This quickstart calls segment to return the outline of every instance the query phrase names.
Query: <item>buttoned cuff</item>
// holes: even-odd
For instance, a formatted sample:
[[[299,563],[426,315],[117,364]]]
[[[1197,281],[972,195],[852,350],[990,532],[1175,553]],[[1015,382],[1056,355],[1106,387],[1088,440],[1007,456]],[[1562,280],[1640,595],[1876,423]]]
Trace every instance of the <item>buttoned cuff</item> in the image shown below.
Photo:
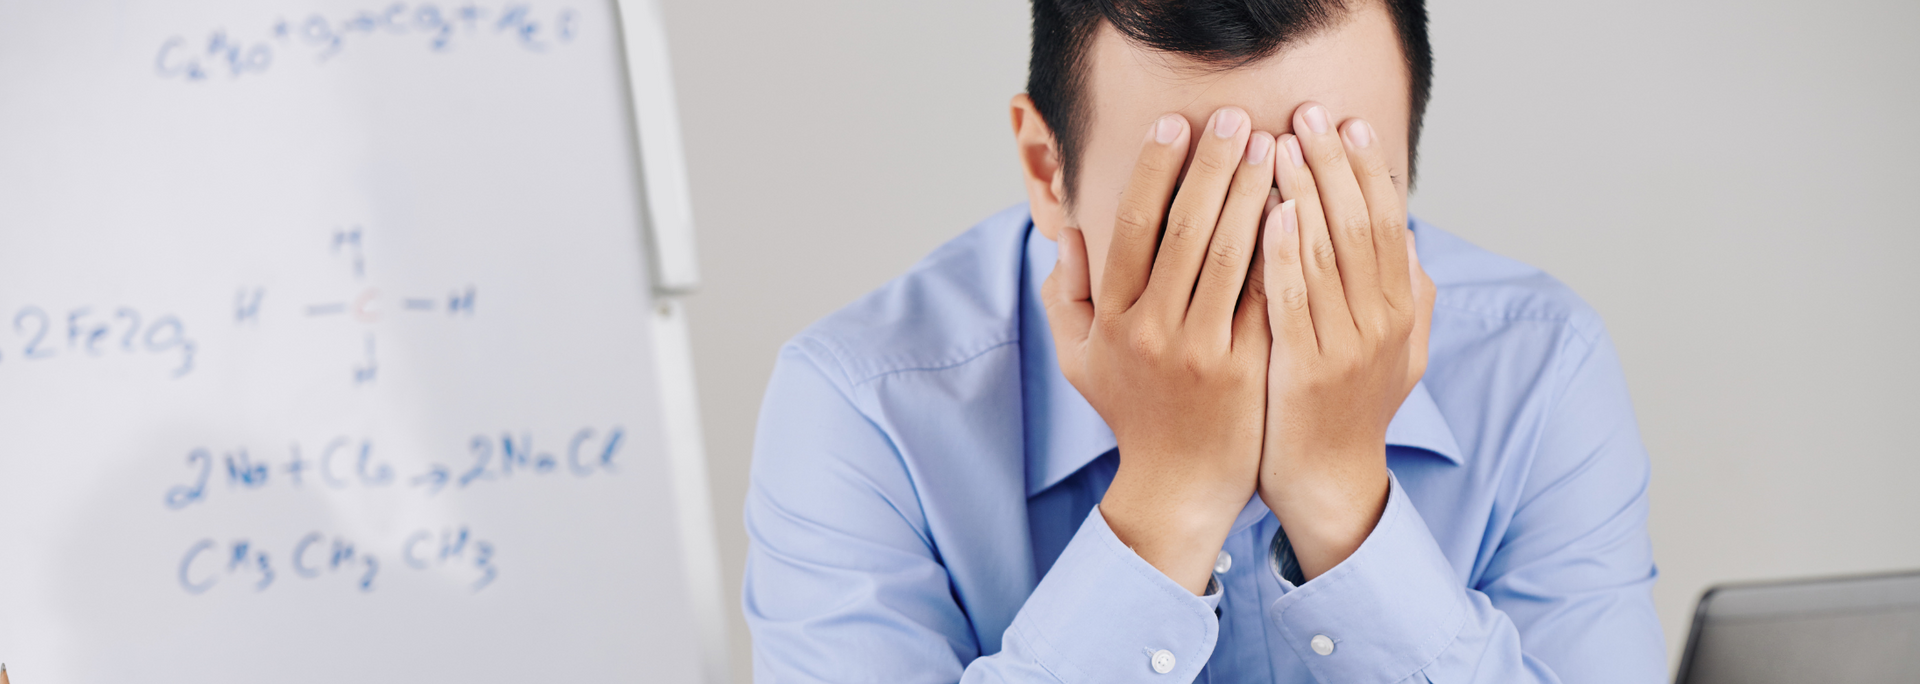
[[[1357,550],[1343,562],[1318,577],[1287,591],[1270,605],[1267,613],[1279,636],[1320,681],[1371,683],[1398,682],[1423,669],[1451,645],[1463,627],[1468,609],[1466,591],[1396,478],[1390,477],[1389,499],[1379,522]]]
[[[1125,682],[1192,682],[1210,657],[1218,637],[1218,619],[1213,612],[1221,595],[1215,591],[1207,601],[1177,584],[1118,540],[1096,506],[1016,616],[1006,634],[1005,647],[1026,651],[1025,655],[1066,684]]]
[[[1197,596],[1209,610],[1217,611],[1223,598],[1224,587],[1218,580],[1217,575],[1209,578],[1209,583],[1204,594]]]

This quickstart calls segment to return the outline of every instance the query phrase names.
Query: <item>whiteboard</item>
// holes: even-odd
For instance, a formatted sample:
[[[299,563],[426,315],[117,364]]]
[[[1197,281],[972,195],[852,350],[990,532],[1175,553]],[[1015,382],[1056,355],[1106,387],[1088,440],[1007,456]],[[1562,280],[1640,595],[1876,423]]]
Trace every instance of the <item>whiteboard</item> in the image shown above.
[[[64,0],[0,3],[0,656],[15,682],[517,682],[724,682],[719,588],[683,312],[673,295],[693,284],[691,227],[658,9],[648,2],[561,1],[401,3],[367,0]]]

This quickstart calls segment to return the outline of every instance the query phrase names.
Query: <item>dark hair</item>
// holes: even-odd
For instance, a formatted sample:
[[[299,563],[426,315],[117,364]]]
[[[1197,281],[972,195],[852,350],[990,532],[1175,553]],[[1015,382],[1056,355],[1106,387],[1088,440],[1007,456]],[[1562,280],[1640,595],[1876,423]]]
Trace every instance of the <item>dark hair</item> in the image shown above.
[[[1052,129],[1064,167],[1067,200],[1073,197],[1080,144],[1089,121],[1085,88],[1087,52],[1098,27],[1103,20],[1136,45],[1193,59],[1206,65],[1229,69],[1266,58],[1288,44],[1334,26],[1350,12],[1346,0],[1032,0],[1033,14],[1032,48],[1027,91],[1040,115]],[[1395,25],[1410,79],[1409,164],[1415,161],[1423,116],[1430,92],[1432,61],[1424,0],[1358,0],[1384,3]]]

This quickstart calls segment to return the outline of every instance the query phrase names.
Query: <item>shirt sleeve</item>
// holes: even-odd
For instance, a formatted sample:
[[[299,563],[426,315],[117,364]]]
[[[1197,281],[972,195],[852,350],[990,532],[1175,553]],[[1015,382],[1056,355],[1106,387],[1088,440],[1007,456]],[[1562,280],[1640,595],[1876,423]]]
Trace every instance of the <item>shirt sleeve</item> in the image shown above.
[[[1324,574],[1296,587],[1282,579],[1285,593],[1266,610],[1280,648],[1292,648],[1318,680],[1361,683],[1420,682],[1665,682],[1665,651],[1650,592],[1655,573],[1646,529],[1648,465],[1633,419],[1623,377],[1611,344],[1601,331],[1591,339],[1573,335],[1558,371],[1561,383],[1513,515],[1481,577],[1471,584],[1455,572],[1396,477],[1390,481],[1388,504],[1374,530],[1353,555]]]
[[[755,682],[870,682],[931,683],[974,682],[1065,683],[1192,682],[1210,657],[1218,636],[1218,593],[1200,598],[1173,582],[1116,539],[1096,506],[1004,632],[1000,652],[982,655],[919,510],[912,484],[889,438],[855,406],[806,353],[787,350],[778,363],[762,410],[745,513],[750,543],[743,587],[743,608],[753,636]]]

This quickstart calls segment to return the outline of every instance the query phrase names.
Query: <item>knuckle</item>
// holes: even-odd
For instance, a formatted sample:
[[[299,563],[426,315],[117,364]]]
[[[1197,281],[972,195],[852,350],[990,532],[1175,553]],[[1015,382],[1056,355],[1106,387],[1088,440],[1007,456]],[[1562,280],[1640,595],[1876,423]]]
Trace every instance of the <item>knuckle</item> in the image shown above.
[[[1407,224],[1405,216],[1399,212],[1387,212],[1387,215],[1379,218],[1378,223],[1381,231],[1396,241],[1402,241],[1406,238]]]
[[[1334,221],[1343,237],[1354,239],[1370,239],[1371,225],[1369,217],[1366,212],[1356,209],[1348,209],[1339,212]]]
[[[1144,200],[1136,197],[1129,197],[1123,200],[1116,216],[1116,232],[1122,234],[1144,234],[1158,230],[1158,220]]]
[[[1377,352],[1378,347],[1386,341],[1392,339],[1392,331],[1393,327],[1388,316],[1376,313],[1360,317],[1359,324],[1368,340],[1372,341]]]
[[[1276,299],[1284,310],[1290,313],[1306,313],[1309,305],[1306,288],[1300,282],[1291,282],[1280,288]]]
[[[1297,267],[1299,261],[1298,256],[1298,241],[1288,241],[1276,239],[1268,245],[1278,248],[1265,250],[1264,258],[1276,266]]]
[[[1201,353],[1197,350],[1190,349],[1181,355],[1182,368],[1188,375],[1194,378],[1203,378],[1211,376],[1214,370],[1214,363],[1208,356]]]
[[[1195,240],[1201,231],[1201,227],[1195,217],[1185,212],[1177,212],[1167,221],[1166,232],[1163,241],[1164,247],[1174,253],[1179,253],[1189,248],[1189,244]]]
[[[1336,251],[1332,243],[1326,240],[1316,240],[1312,246],[1311,253],[1313,265],[1319,268],[1330,269],[1335,268],[1336,262]]]
[[[1336,138],[1329,140],[1322,144],[1314,145],[1307,151],[1308,156],[1318,161],[1320,166],[1347,163],[1348,156],[1344,149],[1344,145]]]
[[[1359,350],[1351,350],[1339,356],[1335,370],[1341,384],[1349,384],[1363,376],[1366,368],[1364,361],[1367,356],[1356,352]]]
[[[1134,165],[1133,178],[1137,180],[1146,179],[1154,179],[1156,183],[1163,181],[1170,182],[1177,173],[1185,157],[1185,150],[1179,145],[1160,147],[1149,144],[1149,148],[1141,151]]]
[[[1136,163],[1136,175],[1163,176],[1170,170],[1171,165],[1167,156],[1147,152],[1143,152],[1139,157]]]
[[[1233,159],[1226,158],[1218,154],[1196,154],[1188,173],[1189,178],[1202,175],[1209,176],[1215,176],[1230,173],[1237,165],[1237,154]]]
[[[1127,332],[1127,339],[1128,347],[1135,356],[1148,360],[1156,360],[1164,357],[1166,350],[1166,337],[1153,328],[1145,326],[1138,326]]]
[[[1217,271],[1220,276],[1230,279],[1237,279],[1237,272],[1246,255],[1246,251],[1244,247],[1236,243],[1228,241],[1216,241],[1210,248],[1208,270]]]

